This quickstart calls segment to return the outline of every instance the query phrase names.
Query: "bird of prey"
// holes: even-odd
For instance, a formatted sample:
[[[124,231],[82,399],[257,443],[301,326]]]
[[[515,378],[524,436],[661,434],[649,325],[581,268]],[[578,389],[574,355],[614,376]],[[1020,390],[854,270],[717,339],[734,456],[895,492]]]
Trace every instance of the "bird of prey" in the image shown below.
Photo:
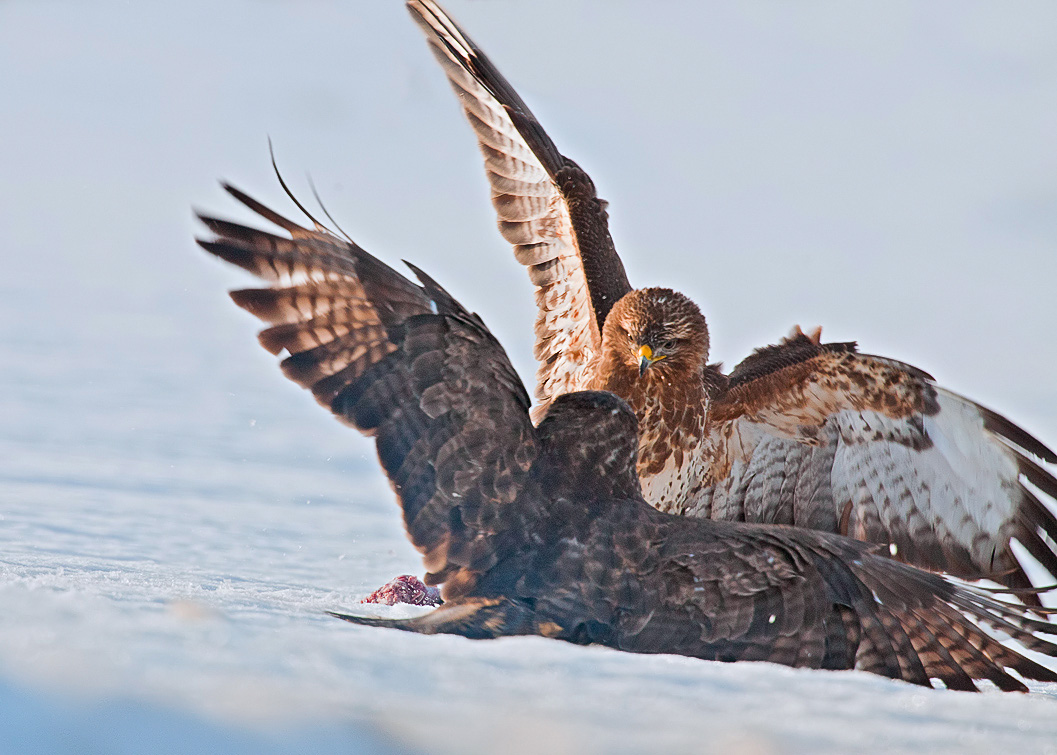
[[[1057,681],[1057,673],[1000,644],[984,627],[1000,631],[1034,650],[1057,656],[1057,645],[1040,635],[1057,634],[1057,627],[973,588],[892,560],[869,544],[832,534],[791,527],[690,519],[660,512],[644,502],[636,469],[636,417],[626,402],[609,392],[578,392],[556,397],[537,426],[529,417],[530,398],[499,343],[476,314],[471,314],[432,279],[412,266],[420,284],[413,283],[362,249],[323,230],[304,229],[229,186],[232,196],[290,234],[283,236],[202,215],[215,238],[198,241],[205,250],[264,279],[270,287],[232,291],[233,301],[268,323],[259,340],[271,353],[287,352],[281,370],[344,422],[375,439],[378,456],[398,498],[409,538],[423,556],[430,583],[442,585],[443,606],[419,618],[396,620],[338,615],[354,623],[478,638],[531,634],[646,653],[672,653],[722,661],[759,660],[820,669],[860,669],[922,685],[939,678],[951,689],[974,690],[974,680],[989,680],[1003,690],[1026,690],[1021,679]]]
[[[1039,498],[1057,499],[1057,478],[1038,462],[1057,463],[1056,453],[1010,420],[940,386],[924,371],[891,359],[859,353],[854,343],[822,343],[820,329],[806,334],[798,328],[779,344],[759,349],[728,374],[708,363],[709,337],[705,319],[691,299],[669,289],[632,289],[609,234],[607,209],[586,172],[560,152],[514,89],[470,38],[431,0],[409,0],[407,5],[445,71],[479,142],[501,231],[536,288],[537,419],[561,393],[586,389],[611,390],[631,404],[639,420],[638,471],[647,501],[662,511],[721,520],[787,524],[842,534],[888,547],[892,555],[914,565],[971,579],[988,577],[1016,589],[1032,584],[1010,544],[1014,538],[1052,575],[1057,575],[1057,517]]]

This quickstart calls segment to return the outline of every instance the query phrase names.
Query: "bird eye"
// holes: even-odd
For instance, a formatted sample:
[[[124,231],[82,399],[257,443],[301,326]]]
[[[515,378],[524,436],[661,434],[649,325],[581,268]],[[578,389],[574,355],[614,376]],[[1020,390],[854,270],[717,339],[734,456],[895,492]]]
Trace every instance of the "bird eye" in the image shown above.
[[[661,343],[662,349],[669,352],[675,349],[676,345],[676,339],[668,339]]]

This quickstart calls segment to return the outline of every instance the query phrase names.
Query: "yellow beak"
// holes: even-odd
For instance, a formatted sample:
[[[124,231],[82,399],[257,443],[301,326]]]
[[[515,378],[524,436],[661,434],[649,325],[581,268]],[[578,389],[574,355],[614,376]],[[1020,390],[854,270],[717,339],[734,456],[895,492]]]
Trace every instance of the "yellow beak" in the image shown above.
[[[639,375],[642,376],[647,368],[653,363],[664,359],[665,355],[654,356],[651,346],[646,345],[642,345],[638,351],[639,359]]]

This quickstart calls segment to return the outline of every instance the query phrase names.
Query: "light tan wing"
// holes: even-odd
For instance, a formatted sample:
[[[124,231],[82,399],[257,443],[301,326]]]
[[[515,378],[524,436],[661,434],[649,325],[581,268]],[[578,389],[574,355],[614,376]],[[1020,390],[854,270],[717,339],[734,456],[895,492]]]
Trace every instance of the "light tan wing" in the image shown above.
[[[1016,588],[1031,584],[1009,543],[1015,537],[1052,576],[1057,574],[1057,518],[1036,494],[1036,489],[1052,501],[1057,495],[1057,479],[1030,456],[1053,463],[1057,456],[1037,439],[999,415],[936,385],[926,373],[896,361],[857,353],[853,344],[821,344],[801,334],[754,354],[731,373],[729,391],[713,405],[708,434],[711,453],[711,487],[684,512],[726,520],[789,524],[839,533],[888,546],[892,554],[909,563],[970,578],[986,576]]]
[[[516,259],[527,267],[536,291],[537,307],[535,356],[538,361],[536,396],[540,403],[533,412],[537,420],[556,396],[588,386],[588,366],[599,350],[601,328],[612,305],[631,289],[609,233],[606,203],[598,198],[591,178],[572,161],[562,156],[520,97],[489,60],[436,3],[429,0],[409,0],[408,8],[425,33],[434,54],[441,64],[479,141],[502,236],[513,245]]]

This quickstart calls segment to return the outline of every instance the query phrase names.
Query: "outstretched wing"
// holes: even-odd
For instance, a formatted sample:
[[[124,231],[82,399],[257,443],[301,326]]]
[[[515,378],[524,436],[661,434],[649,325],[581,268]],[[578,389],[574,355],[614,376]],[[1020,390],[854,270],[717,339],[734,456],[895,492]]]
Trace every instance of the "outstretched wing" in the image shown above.
[[[484,54],[432,0],[408,0],[409,11],[426,34],[432,50],[443,67],[478,138],[502,235],[513,245],[516,259],[528,267],[538,306],[535,353],[538,363],[536,397],[542,404],[533,412],[538,420],[555,396],[587,387],[587,366],[600,349],[602,325],[612,305],[631,289],[609,233],[606,203],[598,198],[591,178],[572,161],[562,156],[520,97]]]
[[[423,555],[431,584],[445,582],[444,596],[455,597],[495,561],[495,533],[527,532],[530,527],[519,520],[533,515],[530,507],[514,505],[536,453],[535,430],[528,416],[529,398],[503,350],[476,315],[471,315],[427,276],[415,270],[423,285],[416,285],[363,250],[324,231],[303,229],[231,187],[225,187],[234,197],[290,234],[288,238],[210,217],[200,217],[218,238],[198,242],[205,250],[270,282],[269,288],[232,291],[233,301],[270,324],[259,339],[271,353],[289,352],[281,365],[285,375],[306,388],[340,419],[375,439],[379,458],[399,498],[409,536]]]
[[[729,391],[712,406],[708,443],[712,450],[711,488],[685,512],[719,519],[787,524],[833,532],[888,546],[895,557],[918,566],[971,578],[988,577],[1017,588],[1031,585],[1009,542],[1014,537],[1052,574],[1057,576],[1057,520],[1031,487],[1052,498],[1057,495],[1057,480],[1028,455],[1053,463],[1057,456],[1042,443],[1006,419],[962,397],[937,387],[926,373],[899,362],[857,353],[853,344],[825,344],[798,333],[778,345],[760,350],[732,371]]]
[[[545,534],[501,590],[446,605],[421,617],[394,621],[335,613],[349,622],[426,633],[448,633],[481,638],[520,634],[539,634],[581,644],[598,643],[629,652],[678,654],[719,661],[764,661],[818,669],[858,669],[925,686],[940,678],[951,689],[975,691],[975,680],[987,680],[1007,691],[1028,691],[1020,678],[1057,683],[1055,672],[1003,645],[999,638],[1011,637],[1027,648],[1051,656],[1057,655],[1057,645],[1044,636],[1057,634],[1057,626],[1031,617],[1025,607],[1002,603],[980,592],[877,554],[875,546],[811,530],[680,518],[656,512],[638,500],[608,500],[594,516],[585,516],[584,506],[570,506],[568,519],[557,517],[550,524],[568,529],[560,539]]]
[[[988,679],[1002,689],[1027,691],[1022,683],[1006,671],[1011,668],[1025,678],[1057,682],[1057,674],[1003,646],[976,624],[984,624],[1050,656],[1057,653],[1057,646],[1037,635],[1057,633],[1057,626],[1030,618],[1022,607],[1004,605],[983,594],[870,552],[865,545],[811,531],[710,522],[708,538],[689,530],[661,546],[670,585],[678,585],[667,600],[667,610],[656,612],[635,640],[653,642],[652,633],[678,627],[679,618],[701,627],[701,656],[719,660],[762,660],[790,665],[833,669],[854,668],[923,685],[937,677],[952,689],[974,690],[974,679]]]

